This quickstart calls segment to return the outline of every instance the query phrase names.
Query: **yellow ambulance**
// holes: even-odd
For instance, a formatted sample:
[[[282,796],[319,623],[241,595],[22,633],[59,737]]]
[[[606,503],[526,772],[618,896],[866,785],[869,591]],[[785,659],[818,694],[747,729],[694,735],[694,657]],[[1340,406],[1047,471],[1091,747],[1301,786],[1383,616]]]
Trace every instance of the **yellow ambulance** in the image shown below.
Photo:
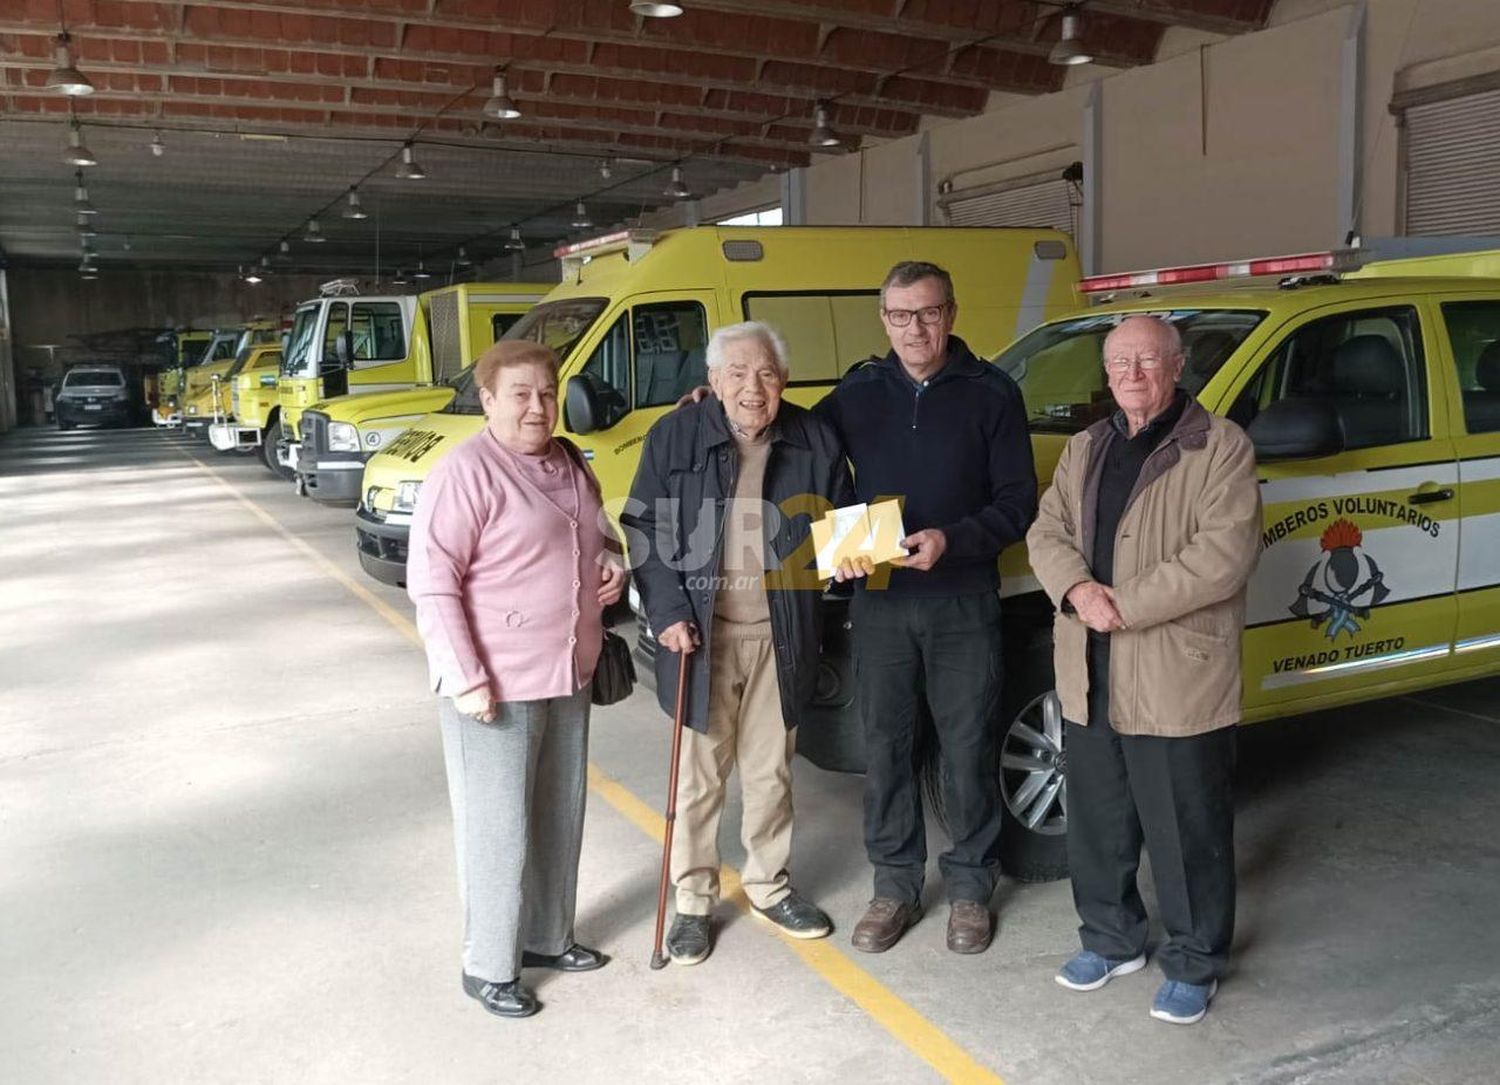
[[[228,408],[208,426],[208,440],[218,451],[256,451],[272,473],[281,473],[274,454],[275,442],[266,438],[275,422],[277,407],[277,383],[282,353],[281,343],[264,343],[248,349],[220,384],[220,406],[227,388]]]
[[[446,406],[454,397],[454,381],[458,375],[556,284],[532,283],[462,283],[427,292],[418,297],[406,360],[397,365],[379,366],[382,390],[359,391],[361,385],[351,382],[349,394],[328,397],[311,404],[300,415],[295,472],[301,492],[325,504],[352,508],[358,503],[365,462],[421,417]],[[357,364],[362,349],[357,342],[352,352]]]
[[[954,275],[964,334],[975,351],[993,352],[1046,317],[1078,303],[1073,288],[1079,266],[1070,240],[1057,231],[882,227],[703,227],[664,232],[627,231],[559,249],[564,281],[506,334],[552,345],[562,359],[564,406],[559,425],[591,461],[607,499],[627,494],[647,430],[687,391],[703,382],[705,345],[715,328],[747,319],[767,321],[786,337],[793,365],[787,398],[806,405],[821,397],[852,364],[889,349],[878,316],[878,286],[890,267],[901,260],[926,259],[944,265]],[[484,425],[477,392],[466,373],[450,406],[422,418],[367,463],[355,529],[362,568],[375,578],[394,585],[403,582],[408,528],[422,480],[437,460]]]

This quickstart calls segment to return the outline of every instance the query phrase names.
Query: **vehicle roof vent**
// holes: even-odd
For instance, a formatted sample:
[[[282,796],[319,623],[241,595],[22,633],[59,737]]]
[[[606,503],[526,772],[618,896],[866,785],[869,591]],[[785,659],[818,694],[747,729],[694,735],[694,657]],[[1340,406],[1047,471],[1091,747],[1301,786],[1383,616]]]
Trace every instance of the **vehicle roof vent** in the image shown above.
[[[734,262],[757,262],[763,259],[763,247],[760,241],[751,239],[724,240],[721,245],[722,252],[725,259]]]

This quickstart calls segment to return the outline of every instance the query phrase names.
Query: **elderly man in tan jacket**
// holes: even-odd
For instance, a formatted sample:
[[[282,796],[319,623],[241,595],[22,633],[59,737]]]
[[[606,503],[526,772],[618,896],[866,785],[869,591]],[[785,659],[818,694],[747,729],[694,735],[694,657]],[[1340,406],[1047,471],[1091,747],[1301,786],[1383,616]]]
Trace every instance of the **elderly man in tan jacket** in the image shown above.
[[[1104,341],[1103,362],[1118,411],[1069,440],[1027,539],[1033,569],[1055,606],[1055,678],[1064,716],[1068,772],[1068,854],[1082,948],[1055,977],[1065,987],[1086,992],[1144,966],[1148,922],[1136,881],[1142,843],[1150,856],[1166,940],[1156,955],[1165,978],[1151,1009],[1152,1017],[1184,1025],[1202,1020],[1227,962],[1234,920],[1233,805],[1234,725],[1240,720],[1240,645],[1247,581],[1257,560],[1261,525],[1260,501],[1253,447],[1239,426],[1210,414],[1176,386],[1185,359],[1177,329],[1152,316],[1124,319]]]

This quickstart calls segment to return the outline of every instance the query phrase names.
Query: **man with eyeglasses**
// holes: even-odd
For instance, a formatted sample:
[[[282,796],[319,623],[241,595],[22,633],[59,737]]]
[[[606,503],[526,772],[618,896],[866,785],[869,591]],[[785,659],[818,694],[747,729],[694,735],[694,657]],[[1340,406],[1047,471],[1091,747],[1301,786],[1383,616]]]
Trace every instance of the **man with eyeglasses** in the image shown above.
[[[1241,689],[1240,644],[1245,615],[1245,587],[1260,552],[1261,508],[1253,447],[1241,428],[1206,411],[1176,385],[1185,362],[1179,333],[1171,324],[1148,315],[1124,319],[1103,341],[1103,365],[1118,411],[1069,439],[1027,539],[1032,570],[1060,612],[1054,627],[1056,689],[1063,711],[1068,779],[1067,851],[1082,949],[1063,965],[1055,979],[1070,990],[1091,991],[1145,966],[1148,920],[1136,882],[1142,845],[1150,856],[1166,940],[1155,955],[1166,979],[1155,996],[1150,1016],[1174,1024],[1201,1021],[1227,964],[1235,907],[1232,778]]]
[[[874,874],[874,897],[851,937],[856,950],[888,951],[920,917],[927,855],[922,803],[914,755],[924,717],[930,717],[943,758],[942,790],[953,846],[938,859],[950,905],[946,946],[955,953],[982,953],[993,937],[989,901],[996,884],[1001,817],[994,721],[1002,679],[998,554],[1022,538],[1035,515],[1037,486],[1023,400],[1017,385],[952,334],[958,311],[951,276],[930,262],[903,262],[890,270],[881,288],[881,314],[891,353],[850,372],[814,410],[833,425],[850,460],[860,501],[902,498],[908,555],[883,583],[862,583],[851,601],[858,694],[866,739],[864,835]],[[846,562],[837,579],[867,578],[873,570]]]

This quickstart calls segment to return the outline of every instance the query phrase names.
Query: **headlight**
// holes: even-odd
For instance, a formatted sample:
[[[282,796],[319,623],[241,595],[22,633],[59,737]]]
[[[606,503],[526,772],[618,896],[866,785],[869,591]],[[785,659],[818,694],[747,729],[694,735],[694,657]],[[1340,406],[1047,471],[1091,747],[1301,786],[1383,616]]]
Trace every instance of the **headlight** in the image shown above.
[[[360,452],[359,434],[357,428],[353,424],[340,422],[331,422],[328,428],[329,450],[337,452]]]
[[[401,513],[410,513],[415,511],[419,493],[422,483],[418,481],[402,481],[397,488],[393,511]]]
[[[189,414],[196,415],[198,412],[198,408],[196,404],[194,404],[189,406],[188,411]]]

